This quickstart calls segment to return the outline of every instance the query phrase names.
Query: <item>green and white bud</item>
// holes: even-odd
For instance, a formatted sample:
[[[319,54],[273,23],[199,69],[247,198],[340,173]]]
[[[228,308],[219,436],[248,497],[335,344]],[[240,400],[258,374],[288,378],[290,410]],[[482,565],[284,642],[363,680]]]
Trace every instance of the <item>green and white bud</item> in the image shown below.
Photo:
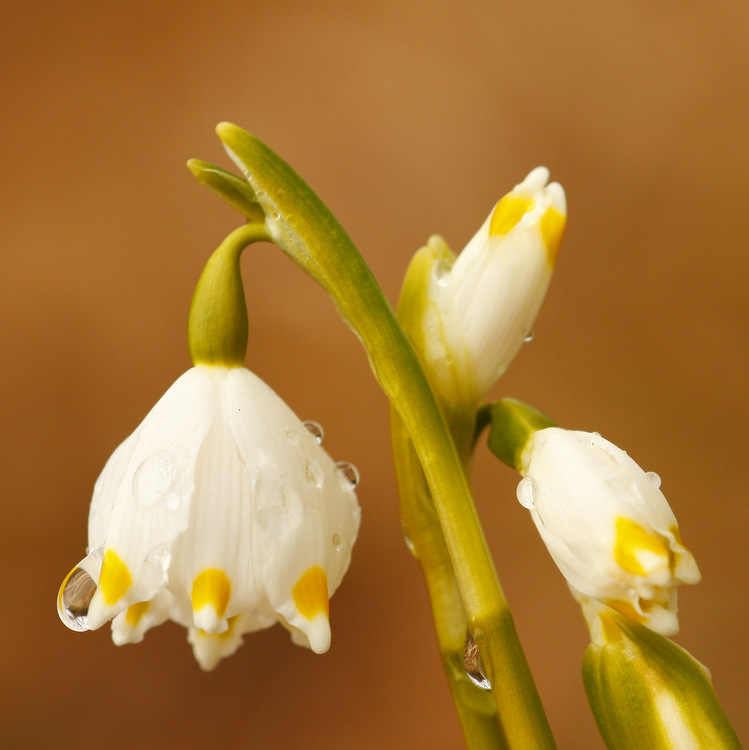
[[[397,313],[424,366],[433,388],[444,405],[452,412],[474,409],[506,369],[522,345],[528,338],[549,283],[566,222],[566,204],[564,191],[558,183],[547,184],[549,171],[540,166],[499,201],[477,233],[457,257],[439,236],[434,236],[415,256],[407,272]]]
[[[586,651],[583,664],[583,677],[588,699],[602,735],[609,750],[724,750],[741,748],[740,743],[717,698],[708,671],[685,650],[668,639],[606,607],[592,602],[583,605],[593,641]]]

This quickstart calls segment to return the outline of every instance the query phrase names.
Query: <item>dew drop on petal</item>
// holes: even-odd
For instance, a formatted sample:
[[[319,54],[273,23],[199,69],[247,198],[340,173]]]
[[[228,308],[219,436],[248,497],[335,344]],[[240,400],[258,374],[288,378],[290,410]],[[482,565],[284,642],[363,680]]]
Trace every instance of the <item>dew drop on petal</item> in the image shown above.
[[[301,499],[290,487],[283,482],[260,472],[255,479],[253,487],[253,492],[255,500],[255,518],[259,526],[264,532],[273,536],[282,536],[292,531],[299,525],[303,512]]]
[[[322,488],[324,483],[325,474],[323,468],[317,460],[313,458],[308,458],[305,467],[305,478],[310,485],[316,488]]]
[[[463,656],[465,670],[468,677],[476,686],[484,690],[491,690],[491,683],[484,673],[483,661],[478,646],[471,635],[467,633]]]
[[[347,542],[347,538],[343,535],[336,533],[332,537],[331,541],[333,546],[336,551],[340,551],[346,546]]]
[[[538,486],[535,480],[530,477],[525,477],[519,482],[516,492],[517,498],[522,506],[530,510],[535,508],[538,492]]]
[[[324,435],[324,431],[320,424],[314,421],[304,421],[304,426],[313,436],[316,440],[318,444],[322,443]]]
[[[659,489],[661,485],[661,479],[659,475],[655,472],[650,471],[646,473],[646,477],[651,484],[654,488]]]
[[[180,505],[180,500],[179,496],[175,493],[169,493],[165,501],[165,505],[168,510],[175,511],[179,509]]]
[[[339,462],[335,464],[335,468],[340,480],[342,488],[346,491],[351,491],[356,487],[359,482],[359,473],[355,466],[347,462]]]
[[[97,589],[97,582],[92,575],[98,575],[103,557],[103,549],[99,548],[82,560],[68,575],[63,582],[58,593],[57,602],[57,609],[61,620],[69,629],[79,632],[88,631],[88,612],[90,604]]]
[[[295,445],[299,444],[299,435],[297,431],[293,428],[287,427],[285,431],[286,438],[290,444]]]
[[[535,332],[531,329],[530,329],[525,332],[524,337],[524,342],[528,343],[532,341],[533,340],[535,336]]]
[[[144,459],[134,472],[132,482],[132,491],[137,503],[143,507],[149,507],[154,505],[167,495],[174,482],[176,474],[176,467],[171,452],[164,450],[160,450]]]

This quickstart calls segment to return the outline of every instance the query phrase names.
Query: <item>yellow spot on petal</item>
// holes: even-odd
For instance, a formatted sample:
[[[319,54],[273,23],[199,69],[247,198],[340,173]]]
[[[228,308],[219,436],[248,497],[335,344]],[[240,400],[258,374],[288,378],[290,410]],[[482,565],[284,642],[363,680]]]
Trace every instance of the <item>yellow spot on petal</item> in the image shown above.
[[[566,224],[566,216],[553,207],[549,207],[544,214],[540,222],[540,229],[547,255],[547,261],[549,266],[554,267]]]
[[[192,588],[191,599],[194,611],[198,611],[208,604],[213,606],[219,619],[224,616],[231,594],[231,582],[227,575],[220,569],[211,568],[203,570],[194,580]]]
[[[146,613],[151,605],[149,601],[144,602],[139,602],[130,606],[127,611],[125,619],[130,626],[135,627]]]
[[[133,583],[131,574],[127,566],[113,550],[110,549],[105,552],[102,565],[99,582],[99,586],[106,604],[111,606],[121,599]]]
[[[614,546],[614,557],[618,565],[624,570],[634,575],[647,576],[651,571],[646,568],[642,562],[653,556],[664,558],[666,563],[671,567],[673,558],[667,540],[659,535],[647,531],[637,523],[621,516],[616,522],[616,538]]]
[[[329,615],[329,602],[326,572],[320,566],[312,566],[301,576],[292,589],[292,596],[297,609],[302,616],[309,620],[322,613],[327,619]]]
[[[535,204],[532,198],[511,193],[509,193],[502,198],[494,209],[490,222],[489,231],[489,236],[503,236],[507,234],[518,224],[525,214],[532,210]]]

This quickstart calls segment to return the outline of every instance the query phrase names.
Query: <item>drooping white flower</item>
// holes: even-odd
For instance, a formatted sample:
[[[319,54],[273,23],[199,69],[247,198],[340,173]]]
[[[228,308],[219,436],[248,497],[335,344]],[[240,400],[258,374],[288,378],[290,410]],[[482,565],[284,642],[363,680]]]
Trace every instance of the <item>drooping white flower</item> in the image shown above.
[[[416,254],[408,270],[398,310],[399,317],[412,341],[442,402],[457,409],[474,407],[504,372],[524,342],[532,336],[532,327],[548,287],[566,222],[566,203],[564,191],[558,183],[547,184],[549,171],[539,166],[499,201],[480,229],[456,258],[439,236],[430,238],[428,245]]]
[[[243,634],[280,623],[290,631],[294,642],[320,653],[329,648],[328,600],[344,577],[358,531],[360,512],[353,489],[358,478],[350,464],[335,464],[308,429],[269,387],[244,367],[196,365],[175,382],[132,435],[112,455],[96,483],[89,516],[89,554],[65,579],[58,595],[58,610],[64,623],[76,630],[96,629],[111,619],[114,643],[140,642],[146,630],[170,618],[186,627],[198,662],[208,670],[240,646]]]
[[[537,528],[552,557],[567,580],[574,595],[583,603],[589,599],[598,601],[661,634],[668,635],[678,631],[676,587],[682,583],[697,583],[701,577],[694,559],[681,540],[676,519],[660,488],[660,479],[652,472],[646,473],[623,451],[597,434],[550,427],[533,432],[521,455],[519,470],[523,477],[517,489],[518,500],[529,510]]]

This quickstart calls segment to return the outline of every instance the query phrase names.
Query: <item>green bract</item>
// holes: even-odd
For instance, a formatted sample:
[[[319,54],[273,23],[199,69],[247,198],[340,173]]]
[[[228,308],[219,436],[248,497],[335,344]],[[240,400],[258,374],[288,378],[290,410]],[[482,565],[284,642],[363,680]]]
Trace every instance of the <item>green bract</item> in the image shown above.
[[[522,454],[530,438],[536,431],[554,426],[554,422],[540,411],[516,399],[505,398],[483,408],[479,416],[479,425],[490,423],[490,430],[487,447],[505,464],[522,472],[523,465]]]

